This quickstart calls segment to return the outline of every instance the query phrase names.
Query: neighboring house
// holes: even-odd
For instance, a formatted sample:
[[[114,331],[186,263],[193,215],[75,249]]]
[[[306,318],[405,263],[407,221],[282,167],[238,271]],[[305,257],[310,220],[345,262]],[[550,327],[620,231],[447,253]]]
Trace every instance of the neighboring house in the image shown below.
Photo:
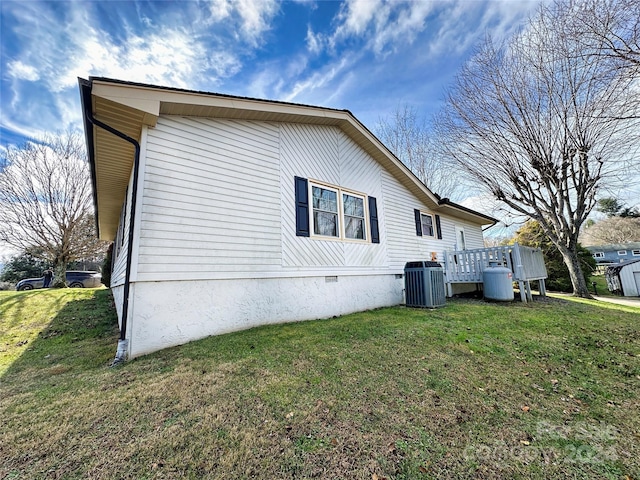
[[[403,268],[408,260],[443,260],[443,251],[483,247],[482,226],[496,223],[494,219],[441,198],[429,191],[395,156],[348,111],[160,87],[100,78],[79,81],[93,185],[99,237],[115,242],[111,285],[122,331],[118,355],[133,357],[210,335],[234,331],[264,324],[326,317],[403,303]],[[455,285],[459,292],[469,285]]]
[[[609,266],[605,272],[605,276],[609,290],[624,296],[640,296],[640,258],[633,260],[629,260],[622,263]]]
[[[598,264],[620,263],[629,260],[640,259],[640,242],[631,242],[631,243],[603,245],[599,246],[589,246],[585,247],[592,253],[592,255]]]

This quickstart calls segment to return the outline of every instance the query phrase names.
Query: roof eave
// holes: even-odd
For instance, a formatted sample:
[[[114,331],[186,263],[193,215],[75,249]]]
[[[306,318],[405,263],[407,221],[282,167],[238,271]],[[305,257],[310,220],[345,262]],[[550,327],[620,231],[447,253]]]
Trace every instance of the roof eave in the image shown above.
[[[96,232],[99,239],[100,237],[100,228],[98,216],[99,216],[97,196],[96,168],[95,157],[94,139],[93,134],[93,125],[89,118],[92,109],[91,90],[92,87],[91,80],[86,80],[78,77],[78,82],[80,94],[83,122],[87,153],[90,169],[92,187]]]

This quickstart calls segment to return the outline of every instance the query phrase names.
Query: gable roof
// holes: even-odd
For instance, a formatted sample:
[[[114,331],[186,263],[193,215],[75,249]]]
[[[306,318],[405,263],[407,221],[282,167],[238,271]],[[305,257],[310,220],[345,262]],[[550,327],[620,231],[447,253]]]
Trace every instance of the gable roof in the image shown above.
[[[454,203],[433,193],[349,111],[322,107],[158,86],[90,76],[89,80],[79,79],[86,139],[91,169],[98,234],[101,239],[111,240],[115,237],[122,207],[134,160],[135,150],[132,144],[101,128],[94,128],[90,116],[135,140],[140,139],[143,126],[154,127],[160,115],[175,115],[290,123],[299,123],[332,126],[339,128],[385,168],[411,192],[433,211],[483,225],[494,225],[498,221],[491,217]]]

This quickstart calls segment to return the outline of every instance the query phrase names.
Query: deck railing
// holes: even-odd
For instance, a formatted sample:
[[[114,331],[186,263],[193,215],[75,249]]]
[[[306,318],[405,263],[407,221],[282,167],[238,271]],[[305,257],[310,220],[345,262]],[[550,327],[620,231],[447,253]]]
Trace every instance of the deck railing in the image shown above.
[[[483,283],[483,271],[489,266],[489,262],[496,262],[510,269],[513,274],[513,280],[519,283],[522,301],[531,300],[530,281],[535,280],[540,280],[540,294],[545,295],[544,281],[547,277],[542,251],[538,249],[527,247],[514,243],[513,245],[456,251],[444,251],[444,264],[445,282],[449,285],[449,289],[451,293],[451,285],[457,283]]]

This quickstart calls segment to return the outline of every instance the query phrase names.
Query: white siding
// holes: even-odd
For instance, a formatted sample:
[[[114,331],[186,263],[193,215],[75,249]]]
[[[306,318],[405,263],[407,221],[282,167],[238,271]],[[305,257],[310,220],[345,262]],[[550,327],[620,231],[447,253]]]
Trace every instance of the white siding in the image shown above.
[[[270,278],[286,276],[352,275],[402,273],[406,261],[430,259],[433,251],[442,260],[442,251],[454,249],[456,226],[464,226],[468,248],[482,247],[482,234],[479,226],[441,216],[443,239],[415,235],[414,209],[434,214],[337,127],[164,116],[146,134],[139,189],[144,189],[139,201],[133,281],[154,281],[241,278]],[[377,198],[380,244],[301,237],[295,235],[294,176],[298,176],[362,193]],[[113,285],[121,285],[124,279],[125,254],[117,257]]]
[[[636,262],[622,267],[619,273],[622,288],[624,296],[640,296],[640,292],[638,291],[638,287],[636,277],[640,272],[640,262]]]
[[[401,185],[392,175],[385,171],[382,175],[383,195],[384,199],[383,208],[386,218],[388,248],[391,267],[396,270],[402,270],[406,262],[417,260],[430,260],[434,251],[438,261],[443,261],[443,251],[454,249],[456,242],[456,226],[464,227],[467,248],[479,248],[483,246],[481,227],[465,221],[440,215],[441,229],[443,239],[439,239],[435,236],[418,236],[416,233],[414,209],[418,209],[423,213],[435,215],[437,213],[430,210]]]
[[[125,283],[126,266],[128,253],[128,240],[130,224],[131,214],[132,184],[133,178],[133,171],[132,173],[129,182],[125,204],[122,206],[121,219],[124,217],[124,225],[119,225],[118,233],[114,241],[113,258],[113,265],[111,277],[111,287],[121,286]]]
[[[138,280],[205,278],[213,273],[269,270],[281,264],[278,126],[270,123],[161,116],[155,129],[149,129],[143,187],[144,191],[138,264]]]
[[[336,127],[329,127],[306,125],[281,124],[281,178],[282,200],[282,244],[283,266],[287,269],[299,269],[307,267],[332,267],[340,269],[340,273],[355,273],[355,269],[368,268],[388,268],[388,263],[384,236],[381,232],[381,242],[377,244],[329,240],[320,240],[316,238],[296,237],[295,228],[294,177],[297,176],[333,185],[375,197],[380,205],[380,165],[376,162],[340,130]],[[379,207],[379,228],[383,233],[384,214]],[[367,232],[368,239],[371,232]]]

